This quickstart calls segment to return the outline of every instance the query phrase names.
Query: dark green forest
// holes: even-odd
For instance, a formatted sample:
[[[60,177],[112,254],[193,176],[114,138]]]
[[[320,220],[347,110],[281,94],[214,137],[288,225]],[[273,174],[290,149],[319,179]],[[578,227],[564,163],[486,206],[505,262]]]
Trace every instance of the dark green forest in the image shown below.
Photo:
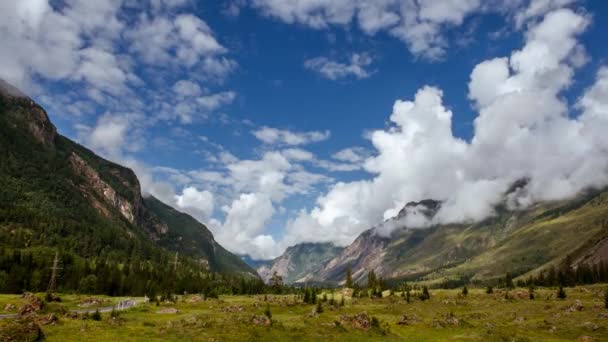
[[[51,144],[45,144],[31,132],[37,130],[53,136],[54,126],[35,113],[43,110],[29,99],[0,96],[0,292],[45,291],[48,285],[52,260],[57,251],[60,255],[62,269],[57,280],[58,290],[65,292],[100,293],[111,295],[138,295],[159,293],[204,292],[216,291],[222,293],[253,293],[263,290],[263,283],[244,262],[217,244],[208,230],[189,216],[178,212],[154,199],[142,201],[137,222],[131,223],[116,210],[109,206],[104,216],[91,202],[103,203],[103,198],[91,198],[92,191],[86,192],[87,183],[83,175],[75,172],[69,161],[70,154],[75,153],[88,163],[122,198],[133,201],[140,197],[138,182],[132,171],[96,156],[92,152],[60,135],[55,135]],[[153,239],[146,221],[164,222],[169,228],[168,236],[164,239]],[[176,251],[180,252],[177,267],[173,264]],[[186,241],[189,245],[176,243],[179,239]],[[200,258],[205,258],[208,262],[203,265]]]

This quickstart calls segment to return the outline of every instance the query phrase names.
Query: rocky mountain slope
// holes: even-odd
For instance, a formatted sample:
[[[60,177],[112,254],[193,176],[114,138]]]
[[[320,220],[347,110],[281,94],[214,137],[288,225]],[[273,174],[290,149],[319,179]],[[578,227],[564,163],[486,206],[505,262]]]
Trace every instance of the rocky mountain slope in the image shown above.
[[[291,284],[305,281],[306,277],[310,277],[312,272],[317,270],[326,264],[330,260],[340,253],[343,249],[328,243],[303,243],[287,248],[283,254],[274,260],[260,264],[256,271],[266,283],[275,272],[282,276],[285,283]]]
[[[15,249],[42,247],[53,247],[82,258],[98,258],[111,257],[117,260],[128,260],[135,255],[139,258],[155,258],[160,261],[177,252],[182,256],[197,263],[201,268],[217,272],[255,275],[255,271],[235,255],[227,251],[215,241],[210,231],[190,216],[179,212],[152,197],[142,198],[139,182],[132,170],[104,159],[82,146],[59,134],[42,107],[8,84],[0,82],[0,195],[0,247]]]
[[[524,210],[507,210],[505,205],[497,206],[495,216],[478,223],[441,225],[418,229],[411,229],[401,226],[389,236],[382,236],[378,227],[366,231],[334,258],[308,276],[306,280],[338,284],[343,281],[346,265],[351,265],[355,282],[365,283],[367,274],[370,270],[387,279],[402,280],[420,280],[432,283],[469,280],[478,281],[494,281],[504,276],[506,272],[526,276],[567,260],[574,260],[573,266],[582,263],[594,264],[607,259],[608,253],[608,190],[588,190],[572,199],[547,203],[539,203]],[[411,203],[407,206],[423,206],[423,213],[432,217],[436,212],[440,203],[433,201],[424,201],[420,203]],[[399,224],[408,211],[406,207],[390,224]]]

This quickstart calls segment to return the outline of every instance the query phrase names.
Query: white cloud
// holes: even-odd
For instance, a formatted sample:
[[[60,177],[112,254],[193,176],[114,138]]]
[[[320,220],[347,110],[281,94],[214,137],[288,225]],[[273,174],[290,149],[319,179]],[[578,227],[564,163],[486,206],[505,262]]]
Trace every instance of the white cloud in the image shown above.
[[[352,163],[358,163],[362,162],[369,156],[369,152],[365,149],[361,147],[351,147],[339,151],[333,154],[332,157],[333,158],[340,161]]]
[[[255,137],[266,144],[296,145],[303,145],[326,140],[330,137],[330,131],[320,132],[322,131],[299,132],[294,132],[265,126],[251,133],[255,136]]]
[[[179,209],[187,211],[197,218],[201,222],[207,222],[213,213],[214,205],[214,201],[213,194],[208,191],[200,191],[196,188],[192,186],[188,186],[183,189],[181,195],[175,195],[175,201],[176,205]]]
[[[318,57],[311,59],[305,61],[304,66],[308,69],[316,72],[328,79],[332,80],[336,80],[352,76],[358,79],[368,78],[372,72],[366,69],[368,67],[372,64],[372,58],[367,54],[358,54],[356,53],[351,56],[349,63],[343,63],[331,60],[326,57]]]
[[[503,199],[504,193],[515,181],[525,178],[530,181],[525,188],[510,196],[509,203],[514,208],[520,208],[538,201],[562,199],[574,195],[586,187],[605,186],[608,182],[608,137],[605,133],[608,128],[608,72],[606,68],[599,70],[596,83],[577,101],[582,113],[579,117],[568,115],[568,105],[560,94],[572,83],[575,69],[581,65],[571,57],[584,51],[575,38],[589,25],[589,18],[565,8],[548,13],[541,22],[530,27],[526,34],[525,46],[508,57],[489,60],[478,64],[470,75],[469,96],[480,114],[475,120],[474,136],[470,144],[453,136],[452,129],[452,114],[443,103],[443,93],[440,89],[427,86],[419,89],[412,101],[396,100],[390,120],[394,124],[387,129],[371,132],[371,141],[378,154],[365,160],[364,169],[376,176],[369,180],[335,184],[328,193],[317,198],[317,206],[308,212],[303,211],[289,222],[284,240],[278,242],[282,247],[305,241],[331,241],[343,245],[349,243],[362,231],[394,215],[408,202],[431,198],[442,201],[443,205],[433,222],[440,223],[475,221],[493,215],[493,206]],[[341,157],[350,158],[349,152]]]
[[[212,222],[210,226],[214,233],[218,241],[231,251],[241,254],[248,254],[257,259],[264,259],[272,257],[276,255],[274,239],[270,236],[262,233],[266,225],[273,215],[275,211],[272,202],[270,198],[261,194],[249,193],[244,193],[234,200],[230,206],[225,206],[221,209],[226,213],[226,218],[222,224],[216,221]]]
[[[576,0],[504,0],[492,1],[470,0],[447,0],[443,1],[429,0],[320,0],[252,0],[253,6],[264,14],[291,24],[301,24],[317,29],[324,29],[336,24],[347,29],[353,23],[358,24],[362,31],[370,35],[380,32],[385,32],[403,41],[414,56],[433,60],[444,59],[449,44],[444,31],[462,25],[466,18],[476,13],[489,12],[504,14],[509,18],[513,18],[519,27],[528,20],[541,16],[550,11],[575,2]]]

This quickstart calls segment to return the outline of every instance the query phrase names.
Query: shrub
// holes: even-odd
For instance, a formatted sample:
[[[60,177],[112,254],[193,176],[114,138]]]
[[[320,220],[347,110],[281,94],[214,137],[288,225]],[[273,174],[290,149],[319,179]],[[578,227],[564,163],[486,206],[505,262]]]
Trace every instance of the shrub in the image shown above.
[[[92,319],[96,321],[101,321],[102,317],[101,312],[100,314],[99,310],[97,310],[91,315],[91,319]]]
[[[265,310],[264,313],[265,316],[269,318],[268,319],[272,321],[272,313],[271,313],[269,305],[267,305]]]
[[[420,294],[419,299],[423,301],[431,299],[430,298],[430,294],[427,286],[424,286],[423,289],[422,294]]]
[[[608,289],[607,287],[604,293],[604,300],[605,308],[607,308],[608,310]]]
[[[342,295],[340,303],[340,306],[343,306],[341,307],[345,306],[345,299],[344,297],[346,296]]]
[[[557,298],[561,299],[565,299],[567,296],[565,291],[561,285],[560,285],[557,292]]]
[[[467,286],[464,286],[462,290],[462,294],[463,296],[467,296],[468,294],[468,290]]]
[[[529,289],[529,298],[530,300],[534,300],[535,299],[535,295],[534,290],[535,290],[533,286],[530,286]]]
[[[320,301],[317,304],[316,311],[319,315],[320,314],[323,312],[322,304]]]
[[[492,286],[488,286],[486,289],[486,293],[488,294],[492,294],[493,292],[493,288]]]

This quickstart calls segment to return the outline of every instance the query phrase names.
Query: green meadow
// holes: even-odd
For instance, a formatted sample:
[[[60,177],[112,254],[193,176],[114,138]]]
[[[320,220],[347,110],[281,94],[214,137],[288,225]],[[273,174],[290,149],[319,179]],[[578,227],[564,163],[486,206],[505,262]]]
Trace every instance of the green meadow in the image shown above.
[[[556,298],[557,289],[549,288],[536,289],[534,300],[529,299],[528,289],[517,288],[508,292],[497,288],[490,295],[482,288],[471,288],[465,297],[460,289],[444,290],[431,290],[431,300],[423,301],[415,299],[415,292],[409,304],[399,293],[385,292],[383,298],[345,298],[343,307],[339,293],[333,295],[335,305],[331,305],[332,293],[326,291],[327,301],[323,301],[323,295],[318,296],[322,313],[316,313],[319,305],[303,304],[298,297],[291,295],[222,296],[218,299],[202,300],[201,296],[179,296],[175,302],[140,304],[134,308],[115,314],[103,313],[98,321],[87,315],[71,315],[60,312],[74,308],[87,296],[64,295],[61,303],[53,303],[37,316],[46,316],[52,311],[58,312],[58,321],[47,325],[40,324],[45,340],[50,341],[312,341],[365,341],[372,340],[395,341],[573,341],[577,340],[608,341],[608,311],[605,307],[604,296],[605,284],[566,288],[567,299]],[[8,337],[11,330],[36,318],[20,319],[5,319],[0,322],[0,336]],[[19,295],[1,295],[0,300],[3,308],[8,303],[22,305]],[[116,303],[118,298],[106,298]]]

